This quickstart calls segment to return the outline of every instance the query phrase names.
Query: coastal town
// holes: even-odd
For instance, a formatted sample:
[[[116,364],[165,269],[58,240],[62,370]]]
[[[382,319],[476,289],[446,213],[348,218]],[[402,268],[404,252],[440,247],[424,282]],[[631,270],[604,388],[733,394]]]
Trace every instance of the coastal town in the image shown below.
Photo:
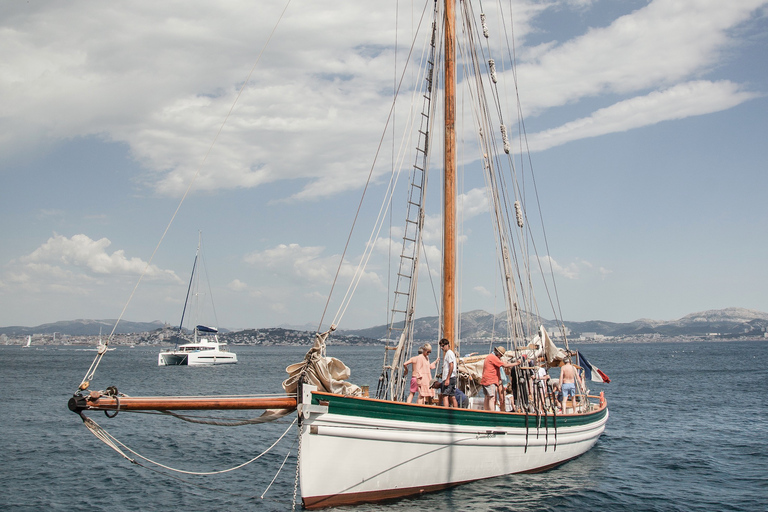
[[[568,338],[570,342],[577,341],[581,344],[608,343],[651,343],[717,341],[751,341],[768,340],[768,332],[764,331],[735,334],[708,333],[704,335],[685,335],[667,336],[657,333],[615,336],[608,336],[595,333],[582,333]],[[312,345],[314,338],[313,332],[278,328],[252,329],[219,333],[219,339],[228,345],[241,346],[261,346]],[[0,334],[0,345],[63,346],[97,347],[105,337],[84,335],[72,335],[55,332],[51,334],[36,334],[26,335]],[[144,332],[115,334],[110,341],[110,345],[123,347],[150,346],[165,348],[189,341],[179,336],[177,328],[166,327],[152,331]],[[382,345],[386,340],[341,334],[334,335],[333,343],[337,345]],[[494,343],[499,339],[488,336],[463,338],[462,342],[468,344],[481,344]],[[557,344],[562,344],[562,338],[553,337]]]

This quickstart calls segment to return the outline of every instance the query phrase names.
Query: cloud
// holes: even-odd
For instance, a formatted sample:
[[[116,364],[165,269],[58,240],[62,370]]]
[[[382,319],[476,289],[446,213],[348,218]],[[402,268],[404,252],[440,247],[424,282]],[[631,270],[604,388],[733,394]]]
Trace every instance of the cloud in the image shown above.
[[[135,181],[162,195],[180,196],[196,173],[195,190],[250,188],[282,180],[298,180],[303,189],[290,195],[294,199],[315,199],[362,186],[391,103],[394,41],[394,6],[342,0],[331,9],[324,2],[290,7],[282,18],[282,3],[225,2],[94,2],[73,0],[64,4],[53,2],[3,6],[2,25],[4,58],[0,68],[0,150],[6,156],[74,138],[93,137],[126,144],[147,172]],[[535,48],[521,49],[518,75],[526,113],[530,115],[604,94],[636,96],[539,135],[539,149],[584,136],[593,136],[732,107],[755,96],[732,82],[694,81],[718,66],[737,42],[733,29],[748,19],[766,1],[654,0],[644,7],[567,41],[547,41]],[[566,7],[587,15],[592,0],[565,0],[561,2],[523,2],[515,8],[515,34],[521,42],[538,29],[536,24],[548,10]],[[664,115],[661,104],[679,94],[688,108],[678,109],[675,116]],[[263,55],[259,54],[276,24],[277,28]],[[239,98],[219,136],[219,131],[238,94]],[[240,94],[241,87],[258,57],[254,72]],[[643,107],[656,108],[645,115],[638,115]],[[716,102],[707,110],[704,101],[715,98]],[[374,180],[387,171],[374,169]],[[621,112],[633,114],[622,121]]]
[[[487,193],[486,188],[475,188],[459,196],[457,203],[459,205],[461,218],[464,220],[468,220],[473,217],[486,214],[489,212]]]
[[[566,279],[573,280],[587,280],[598,279],[603,280],[607,278],[613,271],[601,266],[597,267],[590,262],[584,260],[580,260],[563,265],[559,263],[550,256],[542,256],[538,258],[540,270],[543,274],[548,274],[551,272]]]
[[[620,132],[665,121],[706,114],[728,109],[758,96],[758,94],[740,90],[740,86],[729,81],[710,82],[706,81],[696,81],[680,84],[662,91],[655,91],[645,96],[635,97],[595,111],[591,116],[572,121],[558,127],[531,135],[529,141],[531,150],[542,150],[571,141],[612,133]]]
[[[230,290],[238,292],[244,291],[248,290],[248,285],[238,279],[233,279],[227,286]]]
[[[727,57],[726,50],[736,43],[732,38],[731,29],[748,20],[755,10],[766,4],[765,0],[746,0],[738,2],[719,2],[715,0],[654,0],[645,7],[618,18],[606,27],[593,28],[584,34],[558,45],[548,45],[546,51],[525,56],[518,70],[526,110],[529,114],[602,94],[630,94],[656,88],[666,89],[693,76],[710,70],[722,59]]]
[[[313,178],[315,194],[326,187],[332,192],[361,184],[360,169],[370,166],[370,138],[380,134],[380,123],[352,122],[362,111],[370,119],[385,120],[391,90],[381,88],[383,80],[391,81],[391,33],[381,29],[383,17],[394,11],[347,1],[342,10],[315,3],[287,11],[262,57],[259,53],[281,16],[284,4],[274,2],[256,6],[248,2],[171,2],[162,5],[140,1],[129,5],[72,1],[65,6],[54,3],[35,4],[24,9],[6,8],[2,29],[5,57],[0,68],[0,93],[7,99],[0,108],[0,150],[10,153],[37,145],[41,141],[96,136],[129,144],[132,155],[148,169],[142,181],[162,194],[181,195],[198,169],[197,189],[252,187],[282,179]],[[211,154],[205,156],[257,57],[257,65]],[[307,45],[306,41],[323,41],[323,45]]]
[[[476,286],[472,289],[482,296],[486,297],[490,297],[493,295],[483,286]]]
[[[263,251],[256,251],[244,257],[244,262],[271,270],[278,278],[307,285],[328,284],[332,283],[336,274],[339,263],[339,255],[323,256],[324,248],[317,246],[303,246],[294,243],[292,244],[282,244]],[[357,266],[344,260],[339,271],[339,278],[349,280],[354,274]],[[375,272],[364,272],[361,282],[381,286],[381,280]]]
[[[161,269],[155,265],[149,265],[139,258],[127,258],[123,250],[117,250],[110,254],[106,250],[111,244],[110,240],[103,238],[95,241],[82,233],[68,238],[61,235],[55,235],[38,248],[28,255],[20,258],[21,262],[26,264],[26,268],[41,273],[41,269],[60,269],[67,267],[85,272],[92,275],[105,275],[118,274],[143,275],[150,279],[158,279],[176,282],[182,282],[173,271]]]
[[[579,264],[571,263],[566,266],[562,266],[549,256],[542,256],[538,258],[541,270],[544,274],[549,274],[551,272],[555,274],[571,280],[578,279],[580,274]]]
[[[167,302],[166,296],[174,296],[177,304],[185,283],[172,271],[148,264],[139,258],[128,258],[122,250],[108,252],[111,241],[105,238],[94,240],[83,234],[75,235],[70,238],[56,234],[30,253],[5,264],[1,282],[4,313],[18,323],[34,318],[38,321],[43,316],[49,321],[67,318],[94,318],[100,315],[112,315],[129,304],[124,301],[130,296],[126,293],[135,286],[139,275],[146,269],[144,281],[153,283],[139,291],[138,295],[146,294],[149,288],[161,295],[145,310],[148,315],[154,315],[164,310],[159,305]]]

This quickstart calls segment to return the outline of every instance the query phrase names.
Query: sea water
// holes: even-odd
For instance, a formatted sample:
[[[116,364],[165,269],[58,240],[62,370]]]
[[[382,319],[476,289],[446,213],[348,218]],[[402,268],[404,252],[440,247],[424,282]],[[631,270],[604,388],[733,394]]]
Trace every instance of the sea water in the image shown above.
[[[579,346],[591,362],[611,377],[611,384],[590,383],[593,394],[605,390],[611,414],[605,433],[590,452],[553,470],[536,474],[506,476],[472,483],[411,499],[343,508],[358,511],[400,510],[541,511],[601,510],[610,511],[763,511],[768,509],[768,369],[768,342],[729,342],[661,343],[645,344],[595,344]],[[87,413],[113,436],[135,452],[158,463],[189,472],[223,471],[267,453],[239,470],[203,477],[161,469],[123,448],[124,453],[142,464],[134,464],[98,440],[66,406],[96,354],[72,347],[1,347],[0,352],[0,381],[4,395],[0,408],[0,509],[14,511],[81,510],[98,511],[173,510],[196,511],[229,510],[291,510],[296,482],[296,432],[293,414],[273,424],[232,427],[200,425],[157,414],[121,413],[110,419],[100,412]],[[303,360],[306,347],[230,347],[238,353],[239,364],[202,368],[157,366],[157,349],[121,347],[106,354],[96,373],[91,389],[104,389],[112,384],[128,395],[186,395],[278,393],[286,365]],[[329,346],[328,354],[341,359],[352,368],[351,381],[375,389],[383,358],[383,348]],[[233,419],[256,416],[257,412],[215,413]],[[464,347],[466,353],[489,347]],[[267,450],[284,433],[283,440]]]

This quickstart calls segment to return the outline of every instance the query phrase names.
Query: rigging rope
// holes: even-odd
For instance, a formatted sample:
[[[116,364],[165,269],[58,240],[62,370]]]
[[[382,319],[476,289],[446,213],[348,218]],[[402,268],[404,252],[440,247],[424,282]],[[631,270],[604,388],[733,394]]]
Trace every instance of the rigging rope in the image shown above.
[[[203,476],[221,474],[233,471],[249,465],[271,451],[283,438],[290,430],[299,418],[295,418],[282,435],[270,446],[265,451],[245,462],[234,467],[222,470],[206,472],[197,472],[177,469],[160,463],[146,457],[140,454],[126,445],[110,434],[93,420],[81,413],[80,415],[86,427],[99,439],[129,461],[142,467],[146,467],[135,459],[126,454],[123,449],[143,460],[154,465],[173,472],[191,475]]]

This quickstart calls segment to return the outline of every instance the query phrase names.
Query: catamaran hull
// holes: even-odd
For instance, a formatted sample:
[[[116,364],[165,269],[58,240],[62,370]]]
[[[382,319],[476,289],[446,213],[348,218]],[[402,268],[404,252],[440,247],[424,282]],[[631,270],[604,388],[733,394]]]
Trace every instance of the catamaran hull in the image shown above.
[[[169,353],[162,353],[158,354],[158,366],[181,365],[187,365],[187,360],[188,354],[178,354],[167,352]]]
[[[223,353],[209,353],[213,351],[205,351],[202,353],[181,353],[165,352],[158,355],[158,366],[178,365],[199,366],[204,366],[224,364],[232,364],[237,363],[237,355],[231,352]]]
[[[312,408],[302,407],[300,467],[301,491],[304,507],[315,508],[368,502],[420,494],[472,481],[515,473],[545,470],[579,456],[591,448],[604,430],[608,417],[607,407],[603,405],[593,413],[586,415],[540,418],[529,415],[527,429],[524,415],[433,407],[314,393]]]

